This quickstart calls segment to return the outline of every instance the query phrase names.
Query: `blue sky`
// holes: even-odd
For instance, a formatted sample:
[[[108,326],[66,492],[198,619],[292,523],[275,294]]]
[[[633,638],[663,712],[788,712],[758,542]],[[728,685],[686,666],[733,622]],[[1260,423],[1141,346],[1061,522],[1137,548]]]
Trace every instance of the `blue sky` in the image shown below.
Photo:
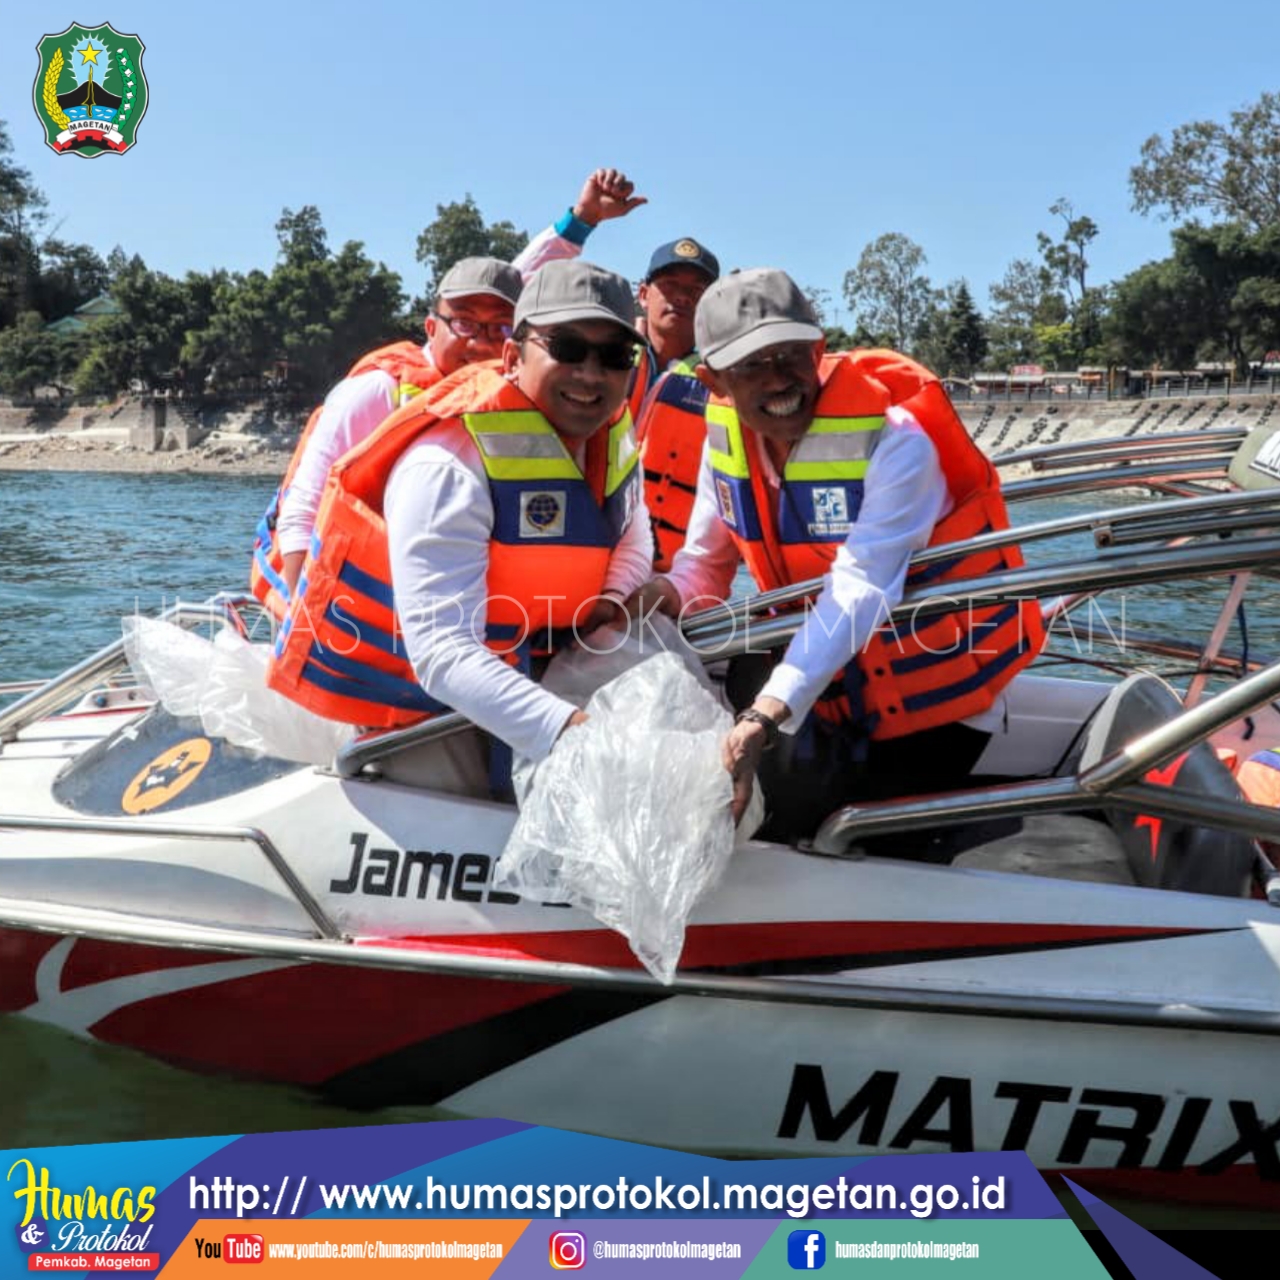
[[[1055,229],[1047,206],[1063,195],[1102,228],[1090,258],[1098,283],[1168,253],[1169,224],[1131,212],[1127,178],[1144,139],[1192,119],[1221,119],[1279,85],[1274,0],[1241,0],[1226,9],[1186,3],[960,4],[915,0],[889,4],[692,0],[641,4],[395,4],[379,1],[192,5],[112,2],[95,11],[9,0],[0,52],[0,107],[21,162],[49,197],[64,237],[107,251],[118,243],[160,270],[271,267],[276,249],[273,226],[283,206],[318,205],[333,245],[357,238],[418,292],[425,274],[414,258],[416,236],[442,203],[473,193],[487,219],[508,218],[532,233],[563,211],[589,169],[607,163],[628,170],[652,204],[595,235],[589,256],[636,279],[655,244],[689,233],[708,242],[726,266],[774,265],[834,294],[866,244],[887,230],[904,232],[924,248],[935,284],[965,276],[981,306],[1012,258],[1034,256],[1036,231]],[[49,151],[31,105],[38,40],[74,20],[105,21],[142,37],[151,101],[131,155],[86,160]]]

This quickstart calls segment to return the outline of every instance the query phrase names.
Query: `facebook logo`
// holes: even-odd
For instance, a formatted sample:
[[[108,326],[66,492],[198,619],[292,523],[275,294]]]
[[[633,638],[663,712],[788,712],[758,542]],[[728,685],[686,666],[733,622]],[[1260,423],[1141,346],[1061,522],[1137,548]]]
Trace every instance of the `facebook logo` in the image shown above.
[[[825,1236],[821,1232],[809,1230],[798,1230],[790,1233],[787,1247],[788,1261],[791,1269],[804,1270],[819,1269],[823,1267],[825,1262]]]

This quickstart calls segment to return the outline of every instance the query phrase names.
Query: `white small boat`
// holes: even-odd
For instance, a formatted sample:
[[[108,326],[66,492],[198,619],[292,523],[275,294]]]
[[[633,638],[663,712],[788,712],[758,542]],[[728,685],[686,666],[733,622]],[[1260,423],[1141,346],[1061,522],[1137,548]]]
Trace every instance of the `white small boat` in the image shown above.
[[[1104,589],[1231,574],[1222,622],[1201,646],[1169,636],[1126,640],[1240,679],[1210,698],[1199,676],[1181,696],[1151,675],[1110,683],[1026,672],[1009,689],[1009,731],[993,738],[967,791],[841,809],[803,850],[754,841],[736,852],[724,883],[694,914],[676,982],[662,987],[638,966],[622,938],[580,912],[495,891],[491,874],[516,817],[513,809],[469,792],[457,761],[478,735],[460,716],[361,738],[324,769],[253,757],[148,703],[114,644],[0,712],[0,1008],[197,1070],[303,1085],[361,1109],[411,1102],[723,1155],[818,1156],[1025,1148],[1039,1168],[1077,1174],[1092,1190],[1280,1208],[1280,977],[1280,883],[1258,840],[1280,841],[1280,813],[1246,804],[1213,747],[1241,741],[1243,716],[1269,716],[1280,743],[1280,664],[1232,663],[1222,639],[1248,578],[1280,568],[1280,491],[1230,485],[1225,471],[1243,430],[1045,448],[1019,457],[1047,474],[1006,486],[1011,500],[1056,491],[1148,486],[1150,501],[1019,528],[1024,544],[1091,531],[1104,550],[944,587],[983,605],[1034,592],[1057,617]],[[776,597],[701,614],[690,641],[724,655],[751,610],[753,645],[786,639],[796,616],[767,614]],[[184,625],[253,626],[253,602],[225,597],[171,612]],[[949,863],[877,857],[874,837],[892,831],[959,851]],[[937,610],[942,587],[912,592],[898,616]]]

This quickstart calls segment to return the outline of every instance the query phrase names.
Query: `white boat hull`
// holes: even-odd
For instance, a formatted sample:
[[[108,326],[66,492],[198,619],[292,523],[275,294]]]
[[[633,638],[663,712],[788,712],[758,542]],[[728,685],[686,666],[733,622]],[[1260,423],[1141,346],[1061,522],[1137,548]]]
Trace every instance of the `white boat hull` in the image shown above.
[[[1280,1207],[1280,1077],[1269,1069],[1280,1032],[1280,926],[1267,903],[874,859],[843,861],[753,843],[736,853],[728,878],[690,925],[678,983],[666,989],[646,979],[620,938],[575,909],[518,901],[489,884],[514,815],[498,804],[297,768],[217,800],[130,817],[90,819],[58,802],[53,778],[94,741],[129,718],[124,714],[46,720],[0,758],[0,795],[23,798],[28,822],[0,833],[0,1008],[198,1070],[303,1085],[359,1107],[427,1103],[463,1116],[498,1116],[722,1155],[791,1157],[1025,1148],[1037,1164],[1135,1194]],[[262,831],[303,890],[299,899],[247,831]],[[337,937],[319,936],[305,899],[337,926]],[[223,833],[214,839],[164,833],[173,827]]]

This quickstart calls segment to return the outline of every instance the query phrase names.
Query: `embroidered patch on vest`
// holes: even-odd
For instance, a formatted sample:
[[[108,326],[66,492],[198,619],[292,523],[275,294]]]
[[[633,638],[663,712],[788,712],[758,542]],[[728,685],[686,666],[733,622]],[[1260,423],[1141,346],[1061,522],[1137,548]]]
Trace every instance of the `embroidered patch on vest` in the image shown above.
[[[1280,432],[1265,442],[1259,450],[1250,464],[1250,468],[1274,478],[1280,479]]]
[[[815,521],[807,526],[810,536],[847,536],[851,527],[851,523],[848,516],[848,504],[846,491],[843,487],[813,488],[813,497]]]
[[[520,496],[519,536],[523,538],[539,538],[562,537],[565,532],[565,495],[563,491],[521,491]]]
[[[715,481],[720,514],[725,523],[736,529],[738,525],[733,499],[732,490],[727,481],[722,478],[717,477]]]

